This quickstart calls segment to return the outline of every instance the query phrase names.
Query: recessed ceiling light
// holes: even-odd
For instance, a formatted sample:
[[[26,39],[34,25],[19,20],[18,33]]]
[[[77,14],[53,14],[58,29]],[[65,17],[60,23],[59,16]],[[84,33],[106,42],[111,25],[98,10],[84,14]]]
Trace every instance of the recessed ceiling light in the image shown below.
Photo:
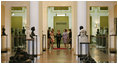
[[[57,16],[65,16],[65,14],[57,14]]]
[[[12,13],[12,17],[13,16],[16,14]]]

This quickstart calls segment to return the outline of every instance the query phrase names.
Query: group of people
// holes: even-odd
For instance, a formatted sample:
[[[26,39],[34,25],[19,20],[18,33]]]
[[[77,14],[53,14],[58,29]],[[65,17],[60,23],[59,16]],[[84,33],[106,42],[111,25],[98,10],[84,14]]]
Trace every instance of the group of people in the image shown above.
[[[60,33],[60,30],[57,30],[57,32],[54,36],[54,29],[51,29],[49,26],[48,31],[48,50],[50,48],[50,44],[52,48],[54,48],[53,45],[55,43],[57,43],[57,48],[60,48],[60,43],[62,39],[65,47],[66,48],[67,48],[67,44],[70,44],[70,50],[72,47],[72,33],[71,29],[68,30],[66,29],[65,28],[63,34]],[[56,42],[55,40],[56,37]]]

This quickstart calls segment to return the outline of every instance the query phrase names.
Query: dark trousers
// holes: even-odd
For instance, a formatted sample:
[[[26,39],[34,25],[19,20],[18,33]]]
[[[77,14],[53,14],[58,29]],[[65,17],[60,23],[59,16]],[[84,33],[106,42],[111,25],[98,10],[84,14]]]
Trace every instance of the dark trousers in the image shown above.
[[[57,40],[57,48],[60,48],[60,40]]]

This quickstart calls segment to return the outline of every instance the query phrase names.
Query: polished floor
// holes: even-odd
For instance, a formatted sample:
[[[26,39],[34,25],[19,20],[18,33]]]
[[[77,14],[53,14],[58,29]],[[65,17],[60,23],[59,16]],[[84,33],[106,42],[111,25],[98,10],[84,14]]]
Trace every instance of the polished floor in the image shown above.
[[[101,49],[96,48],[96,45],[90,45],[90,55],[91,55],[93,59],[96,59],[94,60],[98,63],[116,63],[117,61],[117,53],[105,53],[102,51],[99,50]]]
[[[50,48],[49,50],[43,52],[43,55],[40,56],[40,59],[36,59],[38,60],[35,62],[40,63],[78,63],[78,60],[76,60],[77,58],[77,56],[73,54],[75,53],[70,49],[69,49],[69,45],[67,45],[68,48],[67,49],[64,47],[64,44],[61,44],[61,48],[65,48],[65,49],[54,49]],[[55,43],[54,48],[56,48],[56,44]]]
[[[76,56],[72,50],[68,48],[66,49],[62,49],[58,50],[56,49],[52,49],[50,48],[49,50],[42,52],[44,53],[37,58],[35,58],[35,63],[80,63],[79,58],[80,57]],[[110,54],[106,53],[105,53],[99,50],[99,49],[92,45],[91,47],[90,45],[90,54],[94,60],[98,63],[116,63],[117,61],[117,54],[115,53],[108,53]],[[5,63],[9,62],[9,57],[10,55],[3,53],[5,54],[1,54],[1,62],[5,62]],[[65,47],[63,45],[60,46]],[[53,46],[56,47],[56,46],[57,45]]]
[[[42,63],[77,63],[76,57],[72,51],[73,50],[65,49],[63,50],[49,50],[43,53],[45,54],[41,55],[39,60],[37,60],[37,62]]]

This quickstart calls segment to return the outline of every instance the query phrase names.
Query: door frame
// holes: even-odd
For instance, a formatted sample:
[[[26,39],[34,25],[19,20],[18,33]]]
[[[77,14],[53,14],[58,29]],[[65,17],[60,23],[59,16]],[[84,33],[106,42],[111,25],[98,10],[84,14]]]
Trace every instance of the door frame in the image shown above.
[[[113,26],[114,24],[115,23],[110,21],[114,21],[114,0],[113,2],[109,1],[96,1],[98,2],[94,1],[89,1],[91,2],[87,2],[87,12],[88,10],[87,15],[87,28],[88,26],[87,30],[88,34],[87,32],[89,40],[90,43],[90,7],[108,7],[108,12],[109,10],[108,14],[109,12],[108,19],[108,23],[109,27],[107,28],[109,28],[108,37],[108,51],[109,53],[110,43],[110,35],[114,34],[115,32],[113,29],[115,28]]]
[[[29,27],[30,23],[29,18],[30,20],[29,16],[30,18],[29,11],[30,6],[29,8],[30,4],[29,6],[30,2],[28,1],[18,1],[20,2],[16,1],[5,1],[5,5],[4,3],[5,7],[5,24],[6,32],[8,36],[8,41],[9,43],[7,44],[11,46],[8,46],[8,50],[9,52],[7,53],[11,54],[12,52],[12,48],[11,44],[12,46],[11,39],[11,7],[26,7],[27,11],[27,20],[26,18],[27,22],[26,29]],[[27,34],[27,31],[26,32]]]
[[[77,34],[77,18],[76,13],[77,15],[77,9],[76,11],[77,7],[78,6],[74,5],[78,3],[75,1],[46,1],[41,3],[44,5],[42,5],[43,9],[42,7],[43,15],[42,21],[43,19],[42,23],[43,22],[42,26],[43,24],[43,28],[42,31],[43,29],[43,34],[46,34],[46,38],[47,37],[48,23],[48,7],[54,7],[57,6],[55,7],[61,6],[59,7],[63,6],[62,7],[64,6],[73,8],[72,9],[72,13],[71,11],[72,17],[72,49],[74,52],[75,55],[76,53],[76,42],[77,36],[76,38]],[[47,38],[46,41],[46,51],[48,49],[47,46],[48,45],[47,42]],[[56,4],[55,5],[55,3],[56,3]],[[65,5],[65,3],[66,3],[66,4]],[[45,18],[46,18],[46,19],[45,20]]]

